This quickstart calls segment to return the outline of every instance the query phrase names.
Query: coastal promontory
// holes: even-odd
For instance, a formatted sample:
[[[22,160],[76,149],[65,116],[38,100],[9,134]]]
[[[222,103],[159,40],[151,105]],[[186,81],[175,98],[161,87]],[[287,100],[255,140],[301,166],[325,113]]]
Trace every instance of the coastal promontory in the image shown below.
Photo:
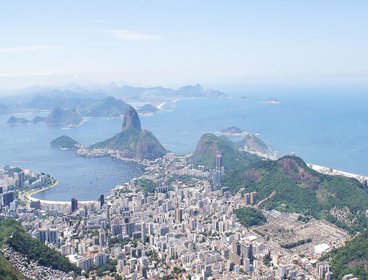
[[[167,153],[167,151],[155,136],[150,131],[142,129],[138,114],[133,107],[129,107],[125,113],[121,132],[106,140],[95,144],[89,147],[91,149],[107,149],[120,151],[121,157],[138,160],[154,160],[161,157]]]

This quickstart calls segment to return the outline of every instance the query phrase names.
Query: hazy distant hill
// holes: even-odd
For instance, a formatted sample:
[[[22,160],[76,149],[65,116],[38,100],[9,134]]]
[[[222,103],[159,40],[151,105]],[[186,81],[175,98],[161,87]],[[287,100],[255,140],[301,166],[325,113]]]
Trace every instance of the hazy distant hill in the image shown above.
[[[72,84],[58,88],[52,88],[36,86],[28,88],[15,94],[6,98],[7,102],[16,109],[50,110],[55,107],[68,108],[76,108],[82,115],[114,117],[121,113],[122,104],[119,99],[122,99],[129,102],[148,102],[146,103],[171,101],[180,98],[203,97],[222,97],[227,95],[222,92],[214,90],[202,88],[199,84],[193,85],[189,85],[176,89],[161,87],[147,87],[119,86],[112,83],[107,86],[91,86],[85,87]],[[120,104],[113,104],[111,97],[118,99]],[[0,114],[3,111],[0,103]]]
[[[30,123],[30,121],[24,118],[20,118],[12,116],[8,119],[7,124],[10,125],[15,125],[26,124]]]
[[[131,107],[129,107],[124,116],[122,131],[111,138],[93,145],[89,148],[107,148],[115,150],[119,150],[125,158],[130,158],[140,160],[146,159],[153,160],[163,156],[168,152],[166,150],[157,139],[151,132],[146,130],[142,130],[139,117],[136,111]]]
[[[60,107],[55,107],[48,115],[45,119],[45,123],[51,125],[57,124],[61,124],[69,126],[75,126],[80,124],[83,120],[81,116],[76,109],[63,109]]]
[[[49,110],[55,107],[68,108],[76,108],[85,109],[95,105],[97,102],[97,100],[86,97],[76,97],[65,95],[63,95],[63,92],[59,92],[59,94],[45,95],[37,95],[33,97],[30,101],[24,103],[23,106],[26,108],[36,109],[43,110]]]
[[[196,97],[215,97],[226,96],[226,94],[219,91],[207,89],[202,88],[199,84],[191,85],[185,86],[175,90],[170,88],[158,87],[147,88],[141,87],[124,86],[120,87],[116,87],[107,92],[108,94],[116,97],[132,99],[139,100],[151,100],[170,97],[173,98]]]
[[[124,114],[124,113],[129,106],[129,105],[122,100],[118,99],[114,99],[116,98],[110,96],[105,99],[101,101],[89,111],[86,114],[86,116],[93,117],[118,117]]]
[[[257,136],[256,135],[252,133],[248,133],[244,138],[236,143],[240,148],[244,148],[248,150],[249,151],[259,152],[265,154],[266,154],[271,150],[267,144]]]
[[[154,106],[150,104],[145,104],[145,105],[138,109],[138,113],[145,114],[151,114],[155,113],[159,111],[159,109]]]

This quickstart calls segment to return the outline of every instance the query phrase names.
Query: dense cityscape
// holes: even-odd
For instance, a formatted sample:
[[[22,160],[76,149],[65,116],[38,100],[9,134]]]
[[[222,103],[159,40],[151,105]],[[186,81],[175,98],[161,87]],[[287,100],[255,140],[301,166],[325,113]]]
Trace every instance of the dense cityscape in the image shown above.
[[[208,171],[193,168],[184,155],[180,157],[170,153],[161,159],[149,163],[144,175],[112,190],[109,196],[101,195],[96,202],[79,202],[77,198],[72,198],[70,203],[41,201],[26,195],[32,190],[42,188],[54,183],[54,179],[47,175],[35,174],[28,170],[4,167],[1,172],[1,183],[7,185],[7,189],[2,189],[2,218],[16,218],[30,235],[58,251],[79,268],[83,276],[77,276],[37,265],[25,266],[26,258],[20,254],[11,254],[11,248],[4,249],[5,256],[10,256],[11,263],[28,276],[37,279],[49,279],[53,278],[68,279],[100,278],[109,276],[116,279],[236,279],[333,279],[327,263],[319,260],[323,254],[343,245],[350,238],[348,233],[325,221],[312,219],[306,223],[298,219],[299,215],[284,213],[274,210],[260,212],[267,222],[263,223],[256,219],[243,222],[237,218],[237,211],[249,208],[258,211],[264,201],[257,201],[257,192],[231,195],[226,187],[218,188],[224,169],[221,155],[216,155],[216,168]],[[344,279],[355,279],[351,276]],[[21,196],[24,200],[16,199]]]

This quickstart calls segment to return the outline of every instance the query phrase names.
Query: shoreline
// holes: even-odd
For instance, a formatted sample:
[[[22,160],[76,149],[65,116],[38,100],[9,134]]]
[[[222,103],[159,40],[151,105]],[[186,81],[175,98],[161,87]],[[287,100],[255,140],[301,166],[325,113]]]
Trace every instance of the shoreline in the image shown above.
[[[308,167],[322,174],[333,176],[342,176],[358,180],[362,184],[368,181],[368,176],[361,175],[340,170],[315,164],[311,163],[306,163]],[[59,184],[59,180],[57,180],[52,184],[41,189],[31,190],[20,194],[25,202],[39,201],[43,204],[54,205],[70,205],[72,201],[57,201],[38,199],[32,196],[41,192],[55,187]],[[110,154],[100,155],[77,155],[78,156],[91,158],[106,157],[110,157],[111,159],[120,161],[128,163],[133,163],[138,165],[144,168],[148,165],[140,161],[130,159],[122,158]],[[277,158],[266,154],[252,152],[255,154],[268,160],[277,160]],[[98,202],[96,201],[90,201],[87,200],[83,201],[78,201],[78,203],[83,204],[90,204]],[[114,188],[110,189],[113,190]],[[18,199],[22,200],[21,198]]]
[[[71,201],[56,201],[39,199],[32,196],[43,191],[48,190],[55,187],[59,184],[59,180],[57,180],[52,184],[47,186],[39,189],[33,190],[27,192],[19,194],[22,195],[23,199],[25,202],[40,201],[40,203],[44,204],[61,205],[71,204]],[[78,201],[79,204],[89,204],[94,203],[97,201]]]
[[[365,181],[368,181],[368,176],[361,175],[353,173],[347,172],[340,170],[323,166],[311,163],[307,163],[308,167],[318,172],[326,175],[337,176],[342,176],[356,179],[362,183]]]

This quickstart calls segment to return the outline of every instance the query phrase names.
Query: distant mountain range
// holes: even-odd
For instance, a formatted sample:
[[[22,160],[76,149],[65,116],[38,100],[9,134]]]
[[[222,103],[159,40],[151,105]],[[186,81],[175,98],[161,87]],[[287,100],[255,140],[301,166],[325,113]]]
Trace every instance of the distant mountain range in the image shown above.
[[[227,94],[216,90],[205,89],[199,84],[193,85],[189,85],[176,89],[161,87],[146,87],[124,86],[118,86],[113,83],[105,87],[82,87],[74,84],[63,88],[46,88],[37,86],[26,89],[16,94],[14,93],[6,98],[2,98],[7,101],[4,106],[8,103],[20,108],[26,108],[42,110],[49,110],[54,107],[59,106],[63,108],[77,108],[82,114],[91,109],[104,99],[110,96],[117,99],[121,99],[127,102],[144,102],[148,103],[168,101],[180,98],[205,97],[223,97]],[[0,113],[4,110],[0,103]]]
[[[145,104],[145,105],[138,109],[137,112],[141,114],[153,114],[158,112],[159,110],[158,108],[150,104]]]
[[[8,119],[7,124],[10,125],[16,125],[32,123],[41,123],[49,125],[62,125],[70,127],[79,125],[83,120],[83,119],[79,113],[76,109],[63,109],[60,107],[54,107],[46,117],[37,116],[30,120],[23,118],[19,118],[12,116]]]
[[[119,117],[124,114],[127,109],[130,106],[122,100],[120,99],[115,99],[115,98],[111,96],[104,99],[98,103],[91,109],[85,113],[85,116],[92,117]]]

